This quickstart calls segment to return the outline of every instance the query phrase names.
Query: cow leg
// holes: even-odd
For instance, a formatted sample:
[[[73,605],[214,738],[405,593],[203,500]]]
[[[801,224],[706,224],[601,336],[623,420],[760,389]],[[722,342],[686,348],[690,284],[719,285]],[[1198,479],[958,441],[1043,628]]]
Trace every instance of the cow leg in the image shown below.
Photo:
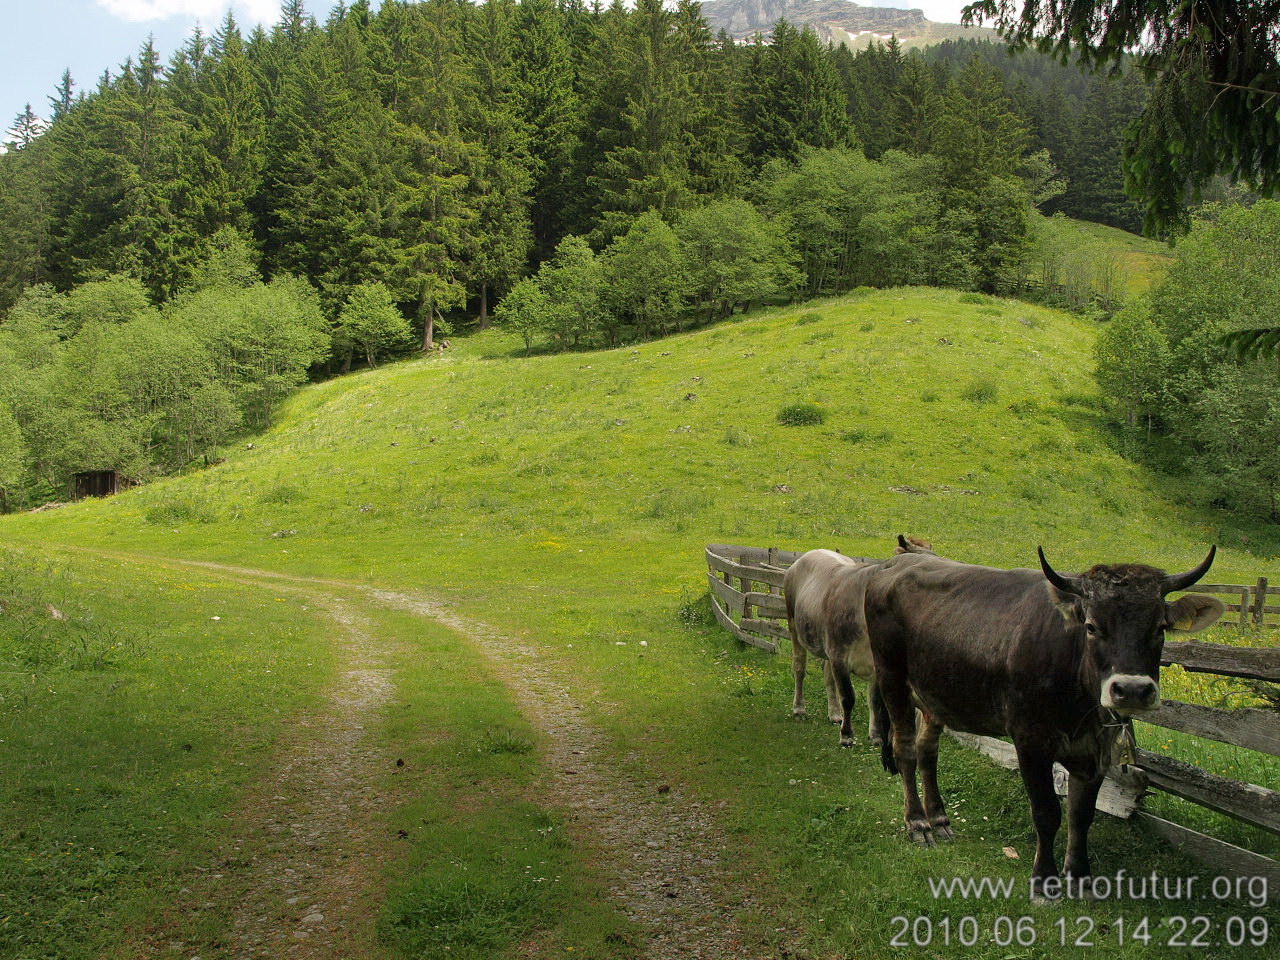
[[[914,841],[926,846],[934,845],[931,827],[919,795],[916,778],[916,710],[905,682],[889,676],[882,676],[881,692],[890,717],[892,737],[892,754],[903,783],[904,797],[904,819],[909,836]],[[887,744],[882,750],[882,759],[888,748]]]
[[[843,724],[844,716],[842,711],[837,679],[834,667],[830,660],[825,660],[824,665],[824,680],[826,689],[828,705],[828,720],[834,724]]]
[[[921,723],[915,741],[923,787],[925,812],[936,838],[949,841],[954,836],[937,780],[937,765],[940,736],[944,728],[926,712],[920,711]]]
[[[1095,816],[1097,797],[1104,778],[1101,772],[1071,769],[1068,787],[1068,835],[1064,867],[1065,874],[1078,882],[1081,896],[1091,896],[1091,888],[1087,879],[1091,874],[1087,845],[1089,831]]]
[[[883,746],[888,735],[888,719],[878,684],[874,676],[868,682],[867,686],[868,702],[868,738],[873,745],[878,747]]]
[[[1036,854],[1032,872],[1031,891],[1033,899],[1044,899],[1043,881],[1050,877],[1057,877],[1057,866],[1054,850],[1054,843],[1061,821],[1061,805],[1054,788],[1053,775],[1053,754],[1037,745],[1020,743],[1015,739],[1019,769],[1030,803],[1037,839]]]
[[[807,663],[807,651],[803,644],[793,637],[792,642],[793,666],[793,674],[795,683],[792,715],[797,718],[804,718],[806,714],[803,689]]]
[[[842,661],[832,661],[831,665],[840,697],[842,712],[840,733],[841,737],[840,743],[841,747],[852,747],[854,742],[853,737],[852,718],[855,705],[856,695],[851,682],[850,672],[847,664]]]

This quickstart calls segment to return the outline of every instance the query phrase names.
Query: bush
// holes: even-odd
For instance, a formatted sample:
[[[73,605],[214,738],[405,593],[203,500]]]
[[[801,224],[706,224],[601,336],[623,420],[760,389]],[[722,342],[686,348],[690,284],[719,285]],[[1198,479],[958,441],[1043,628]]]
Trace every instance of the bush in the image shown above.
[[[801,426],[818,425],[824,423],[826,419],[826,412],[820,407],[811,403],[798,403],[782,407],[777,416],[777,422],[782,425],[791,426]]]
[[[868,320],[863,322],[858,329],[862,332],[870,332],[873,330],[875,325],[872,321]]]
[[[807,325],[821,321],[824,317],[821,313],[814,311],[810,311],[800,316],[796,322],[799,325]]]
[[[994,402],[998,395],[998,385],[991,379],[979,379],[971,382],[962,393],[963,398],[976,404],[986,404]]]
[[[960,303],[973,304],[985,304],[989,302],[987,297],[982,294],[973,292],[967,292],[960,295],[958,299]]]
[[[168,526],[185,523],[213,523],[217,521],[217,514],[206,504],[184,499],[176,499],[153,504],[145,513],[146,522],[157,525]]]

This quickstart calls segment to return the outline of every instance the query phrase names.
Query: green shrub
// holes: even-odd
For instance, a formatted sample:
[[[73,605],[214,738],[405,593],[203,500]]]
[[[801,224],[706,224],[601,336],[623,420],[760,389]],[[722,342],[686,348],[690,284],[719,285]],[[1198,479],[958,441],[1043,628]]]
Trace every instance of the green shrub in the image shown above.
[[[874,328],[874,323],[869,320],[863,322],[858,329],[862,332],[871,332]]]
[[[937,402],[940,398],[938,392],[931,390],[926,390],[921,393],[921,401],[924,403],[932,403]]]
[[[970,382],[961,394],[964,399],[977,404],[985,404],[994,402],[998,395],[998,385],[991,379],[977,379]]]
[[[958,298],[959,302],[969,304],[984,304],[989,302],[987,297],[982,294],[974,292],[961,293]]]
[[[216,522],[218,518],[213,509],[206,504],[188,499],[173,499],[154,504],[147,509],[144,515],[146,522],[157,525],[170,526],[186,523],[199,523],[204,524]]]
[[[801,426],[818,425],[824,423],[826,419],[826,412],[820,407],[811,403],[798,403],[785,406],[778,411],[777,422],[782,425],[791,426]]]
[[[814,311],[810,311],[800,316],[796,321],[797,325],[807,325],[821,321],[824,317],[821,313]]]
[[[286,504],[291,503],[300,498],[302,494],[301,489],[291,484],[283,483],[275,486],[261,495],[259,499],[262,504]]]

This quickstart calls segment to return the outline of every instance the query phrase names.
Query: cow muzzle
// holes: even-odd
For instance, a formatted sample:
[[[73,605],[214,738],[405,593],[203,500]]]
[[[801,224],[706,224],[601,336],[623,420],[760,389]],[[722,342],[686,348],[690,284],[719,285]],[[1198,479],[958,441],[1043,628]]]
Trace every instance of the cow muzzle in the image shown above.
[[[1113,674],[1103,682],[1100,699],[1102,706],[1126,715],[1131,713],[1152,710],[1160,705],[1160,696],[1158,684],[1148,676],[1142,675]]]

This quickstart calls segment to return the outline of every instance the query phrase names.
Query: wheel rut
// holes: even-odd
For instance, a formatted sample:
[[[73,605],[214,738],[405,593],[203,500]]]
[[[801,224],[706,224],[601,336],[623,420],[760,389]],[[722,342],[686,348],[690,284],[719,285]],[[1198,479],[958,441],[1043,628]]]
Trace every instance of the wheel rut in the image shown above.
[[[320,710],[289,737],[263,782],[272,793],[257,798],[240,814],[248,830],[239,835],[233,861],[244,865],[241,902],[233,918],[233,957],[345,958],[368,955],[358,944],[372,944],[380,866],[386,853],[371,832],[388,800],[370,791],[384,759],[364,732],[394,691],[386,664],[393,645],[378,636],[358,610],[362,602],[415,614],[445,625],[471,643],[492,666],[542,737],[549,781],[540,786],[541,803],[565,811],[575,831],[597,855],[613,898],[645,934],[640,954],[652,960],[749,960],[767,953],[747,942],[737,915],[755,906],[750,897],[728,889],[727,842],[708,807],[675,787],[647,781],[626,771],[640,765],[635,755],[618,762],[607,738],[589,719],[568,681],[546,663],[536,648],[459,615],[431,597],[343,581],[303,577],[212,562],[93,550],[120,559],[204,569],[245,582],[286,585],[304,592],[343,630],[341,676]]]

